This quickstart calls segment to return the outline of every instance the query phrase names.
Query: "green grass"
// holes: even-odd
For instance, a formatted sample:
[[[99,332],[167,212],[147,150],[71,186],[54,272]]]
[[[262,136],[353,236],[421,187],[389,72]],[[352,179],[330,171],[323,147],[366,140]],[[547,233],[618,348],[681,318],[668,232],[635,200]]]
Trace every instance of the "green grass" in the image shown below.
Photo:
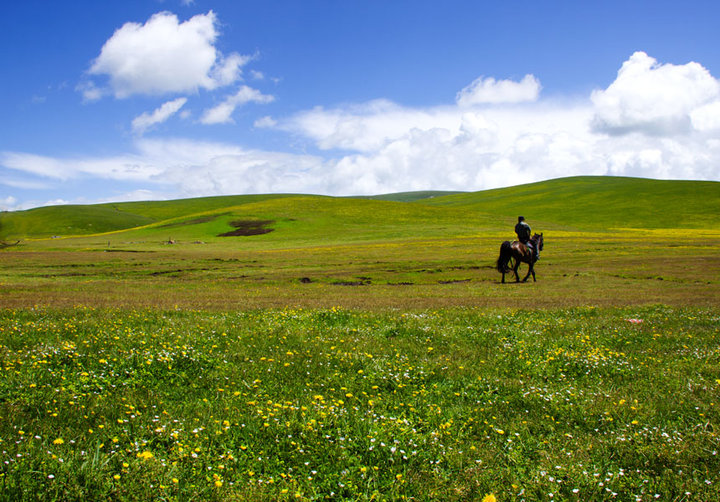
[[[24,211],[0,213],[0,238],[39,238],[53,236],[83,235],[119,231],[184,217],[189,217],[197,213],[205,213],[263,200],[287,197],[287,195],[248,195],[244,196],[225,196],[163,201],[134,202],[82,205],[47,206]]]
[[[44,237],[55,235],[79,235],[91,233],[99,233],[132,228],[152,223],[154,220],[146,216],[126,213],[110,208],[98,206],[88,206],[69,205],[65,206],[50,206],[14,213],[0,213],[0,236],[13,238]]]
[[[596,177],[586,176],[559,179],[507,188],[455,195],[425,200],[423,203],[454,207],[473,208],[483,212],[499,216],[523,215],[532,223],[559,228],[602,231],[612,228],[675,228],[718,229],[720,224],[714,216],[720,213],[720,183],[701,181],[670,181],[600,176]]]
[[[619,228],[669,228],[720,229],[720,224],[713,216],[720,213],[720,182],[673,181],[604,177],[575,177],[488,191],[445,195],[441,192],[413,192],[365,198],[341,198],[301,195],[262,195],[213,197],[157,202],[136,202],[79,206],[57,206],[0,214],[0,239],[8,241],[19,239],[92,235],[113,232],[131,239],[147,238],[160,239],[179,222],[186,222],[179,234],[183,239],[208,241],[231,229],[228,223],[237,217],[271,220],[278,222],[276,230],[262,241],[288,243],[302,234],[304,240],[323,241],[374,239],[392,239],[397,237],[451,235],[467,233],[469,228],[490,230],[511,229],[519,213],[523,213],[535,228],[557,230],[606,231]],[[215,217],[209,222],[202,222],[209,217]]]
[[[686,220],[675,218],[676,226],[667,228],[617,229],[630,223],[621,221],[613,202],[628,199],[627,190],[662,186],[692,208],[691,200],[720,184],[604,178],[573,178],[495,191],[427,198],[413,202],[294,195],[225,197],[84,207],[91,214],[119,213],[152,220],[149,224],[117,231],[52,238],[32,238],[1,250],[0,279],[2,305],[10,307],[56,306],[69,308],[75,305],[206,309],[215,310],[295,307],[324,308],[335,306],[363,309],[418,309],[455,306],[549,308],[590,305],[609,306],[653,304],[715,306],[720,293],[720,230],[713,219],[701,229],[685,228]],[[509,204],[528,199],[531,190],[541,190],[547,199],[557,202],[570,221],[560,225],[558,208],[548,210],[531,222],[535,230],[545,232],[546,249],[536,268],[538,281],[532,287],[500,286],[495,264],[501,241],[512,238],[517,209]],[[269,221],[270,234],[222,237],[236,221]],[[578,213],[574,204],[591,196],[597,190],[606,212],[583,212],[585,220],[576,226],[594,228],[590,231],[578,231],[572,220]],[[34,211],[2,214],[3,222],[26,219],[49,233],[47,216],[76,208],[47,208],[42,220]],[[660,205],[656,200],[656,222],[671,224],[672,204]],[[718,203],[709,193],[700,198],[708,208]],[[698,210],[691,222],[708,221]],[[608,193],[626,193],[620,199]]]
[[[720,495],[717,427],[720,383],[719,310],[655,307],[615,309],[503,310],[453,309],[376,313],[335,309],[208,312],[148,310],[44,309],[0,310],[0,500],[318,500],[328,498],[338,500],[478,500],[490,492],[500,500],[716,500]]]
[[[500,500],[718,500],[718,393],[720,389],[720,226],[708,214],[718,214],[718,184],[606,178],[571,178],[493,191],[430,197],[426,192],[359,199],[281,194],[46,208],[0,215],[0,241],[21,243],[0,250],[0,500],[481,500],[488,493]],[[546,238],[536,283],[501,285],[494,265],[501,241],[513,238],[512,227],[521,212]],[[239,221],[265,221],[272,232],[255,236],[218,237]]]

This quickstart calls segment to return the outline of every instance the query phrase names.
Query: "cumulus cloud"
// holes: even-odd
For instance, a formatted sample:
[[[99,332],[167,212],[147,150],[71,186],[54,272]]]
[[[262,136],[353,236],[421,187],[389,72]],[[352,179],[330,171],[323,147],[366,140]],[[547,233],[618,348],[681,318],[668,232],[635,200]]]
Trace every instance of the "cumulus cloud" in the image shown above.
[[[539,80],[532,75],[527,74],[519,83],[511,80],[497,80],[493,78],[486,78],[480,77],[464,88],[456,95],[456,101],[459,106],[464,107],[479,105],[516,103],[532,101],[537,101],[541,87]]]
[[[717,80],[697,62],[681,66],[659,64],[643,53],[635,53],[623,64],[616,80],[607,89],[594,91],[588,100],[560,101],[537,101],[540,84],[532,75],[518,82],[480,78],[458,93],[455,106],[407,108],[385,100],[329,109],[318,107],[275,122],[275,127],[311,141],[322,150],[341,149],[350,152],[337,158],[333,168],[342,174],[329,189],[331,193],[369,193],[432,188],[477,190],[564,176],[584,174],[696,179],[720,179],[720,142],[715,136],[720,126]],[[356,180],[350,187],[343,179]]]
[[[653,135],[665,135],[686,134],[694,128],[716,128],[718,119],[713,117],[720,100],[720,83],[700,64],[691,62],[684,65],[662,64],[643,52],[635,52],[621,67],[614,82],[607,89],[594,91],[591,97],[595,110],[593,126],[596,131],[611,134],[625,134],[634,132]]]
[[[0,165],[44,180],[95,179],[123,181],[168,198],[219,194],[285,192],[349,195],[425,189],[480,190],[573,175],[609,175],[677,179],[720,180],[720,107],[716,79],[699,64],[664,65],[639,52],[624,62],[614,83],[581,99],[557,101],[540,99],[510,102],[506,95],[504,103],[486,97],[472,106],[461,105],[459,101],[442,106],[412,108],[381,99],[354,105],[312,108],[287,117],[263,117],[254,124],[270,133],[293,135],[292,142],[301,151],[308,147],[317,149],[318,155],[249,149],[236,144],[175,139],[135,138],[133,152],[110,157],[84,158],[53,158],[18,152],[0,152]],[[202,117],[207,123],[229,121],[236,107],[249,102],[267,102],[272,98],[245,86]],[[164,117],[161,107],[146,118],[148,122]]]
[[[183,97],[165,103],[151,113],[144,113],[135,118],[132,122],[132,128],[135,133],[142,134],[150,128],[167,120],[184,106],[188,99]]]
[[[223,102],[216,106],[205,111],[200,120],[202,124],[214,124],[229,123],[233,122],[232,115],[237,107],[250,103],[266,104],[274,100],[273,96],[263,94],[259,91],[244,85],[236,93],[227,97]]]
[[[384,192],[431,189],[472,190],[511,185],[567,175],[572,166],[581,166],[586,169],[593,163],[586,124],[590,116],[589,107],[567,110],[544,106],[509,110],[496,109],[479,111],[458,110],[453,114],[447,108],[441,111],[448,116],[446,127],[409,127],[401,137],[387,141],[384,146],[374,151],[344,156],[335,163],[332,193],[357,193],[368,194]]]
[[[92,64],[88,72],[92,76],[107,76],[109,80],[107,89],[100,87],[92,80],[82,83],[79,88],[86,100],[95,100],[108,93],[112,94],[117,98],[126,98],[135,94],[154,95],[195,92],[200,89],[214,89],[236,82],[240,76],[241,69],[252,57],[233,53],[225,57],[214,45],[218,36],[216,15],[211,11],[206,14],[197,15],[181,23],[175,15],[166,11],[154,15],[144,24],[130,22],[123,25],[105,42],[98,57]]]
[[[690,118],[694,129],[698,131],[705,132],[720,131],[720,99],[717,99],[707,104],[693,109],[690,113]]]
[[[424,129],[453,127],[455,111],[442,107],[426,109],[416,109],[403,107],[387,100],[380,99],[366,103],[340,108],[326,109],[322,107],[317,107],[278,122],[277,128],[312,139],[322,150],[341,149],[368,152],[376,151],[391,141],[401,138],[414,128]]]

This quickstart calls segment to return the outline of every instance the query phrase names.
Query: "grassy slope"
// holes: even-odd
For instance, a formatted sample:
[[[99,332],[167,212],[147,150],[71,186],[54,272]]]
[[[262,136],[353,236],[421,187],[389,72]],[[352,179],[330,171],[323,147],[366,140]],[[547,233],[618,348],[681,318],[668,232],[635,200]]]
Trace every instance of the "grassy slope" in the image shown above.
[[[482,223],[489,228],[493,223],[489,221],[481,222],[472,212],[462,208],[446,208],[377,200],[308,196],[268,199],[222,209],[163,222],[139,229],[126,231],[119,235],[124,241],[140,242],[166,240],[211,242],[236,248],[239,242],[244,249],[256,248],[301,247],[347,243],[435,237],[454,235],[464,235],[477,231],[478,225]],[[242,237],[226,238],[218,235],[232,229],[230,223],[239,220],[270,220],[273,232],[248,238]]]
[[[480,230],[503,230],[511,226],[518,214],[524,214],[536,229],[599,230],[618,228],[719,228],[720,222],[710,216],[720,214],[720,182],[670,181],[605,177],[574,177],[494,190],[427,197],[428,193],[399,194],[374,198],[346,198],[287,195],[260,195],[213,197],[169,201],[137,202],[80,206],[57,206],[0,214],[0,239],[6,239],[95,234],[125,230],[127,240],[169,238],[206,241],[217,239],[217,235],[232,229],[228,223],[238,219],[258,219],[273,220],[274,232],[253,238],[261,242],[328,242],[458,235]]]
[[[33,237],[57,235],[71,235],[95,233],[132,228],[150,223],[155,220],[147,216],[123,212],[108,207],[94,206],[66,205],[68,206],[49,206],[18,212],[0,214],[0,237]]]
[[[529,221],[588,230],[598,230],[614,228],[720,228],[720,223],[714,216],[720,214],[720,183],[697,181],[667,181],[632,178],[587,176],[558,179],[506,188],[427,199],[420,203],[453,207],[473,208],[502,217],[524,215]]]
[[[225,196],[205,197],[164,201],[147,201],[106,204],[98,207],[111,207],[126,213],[141,215],[151,218],[155,221],[161,221],[194,214],[220,210],[226,208],[255,202],[280,198],[294,197],[290,194],[273,194],[271,195],[245,195]]]
[[[288,197],[290,195],[245,195],[241,196],[229,196],[209,197],[164,201],[155,201],[133,202],[88,205],[50,206],[8,213],[0,213],[0,238],[39,238],[57,235],[85,235],[129,229],[201,213],[269,199]]]

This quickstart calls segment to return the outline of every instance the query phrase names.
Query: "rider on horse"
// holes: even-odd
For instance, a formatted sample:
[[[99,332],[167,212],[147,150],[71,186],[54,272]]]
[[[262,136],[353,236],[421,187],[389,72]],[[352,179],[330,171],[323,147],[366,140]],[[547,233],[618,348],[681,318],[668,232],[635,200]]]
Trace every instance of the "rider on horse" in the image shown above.
[[[530,240],[531,234],[531,228],[523,216],[518,216],[518,222],[515,227],[515,232],[517,235],[519,241],[530,249],[531,254],[536,262],[539,258],[539,251],[532,241]]]

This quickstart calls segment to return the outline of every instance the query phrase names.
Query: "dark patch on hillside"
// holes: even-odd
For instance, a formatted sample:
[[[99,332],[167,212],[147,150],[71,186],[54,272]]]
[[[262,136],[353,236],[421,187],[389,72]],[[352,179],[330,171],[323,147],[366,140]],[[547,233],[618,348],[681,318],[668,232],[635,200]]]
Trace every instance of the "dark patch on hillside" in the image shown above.
[[[235,230],[217,235],[221,237],[230,236],[248,236],[266,234],[271,232],[275,229],[269,228],[266,226],[273,224],[275,220],[237,220],[229,223]]]

